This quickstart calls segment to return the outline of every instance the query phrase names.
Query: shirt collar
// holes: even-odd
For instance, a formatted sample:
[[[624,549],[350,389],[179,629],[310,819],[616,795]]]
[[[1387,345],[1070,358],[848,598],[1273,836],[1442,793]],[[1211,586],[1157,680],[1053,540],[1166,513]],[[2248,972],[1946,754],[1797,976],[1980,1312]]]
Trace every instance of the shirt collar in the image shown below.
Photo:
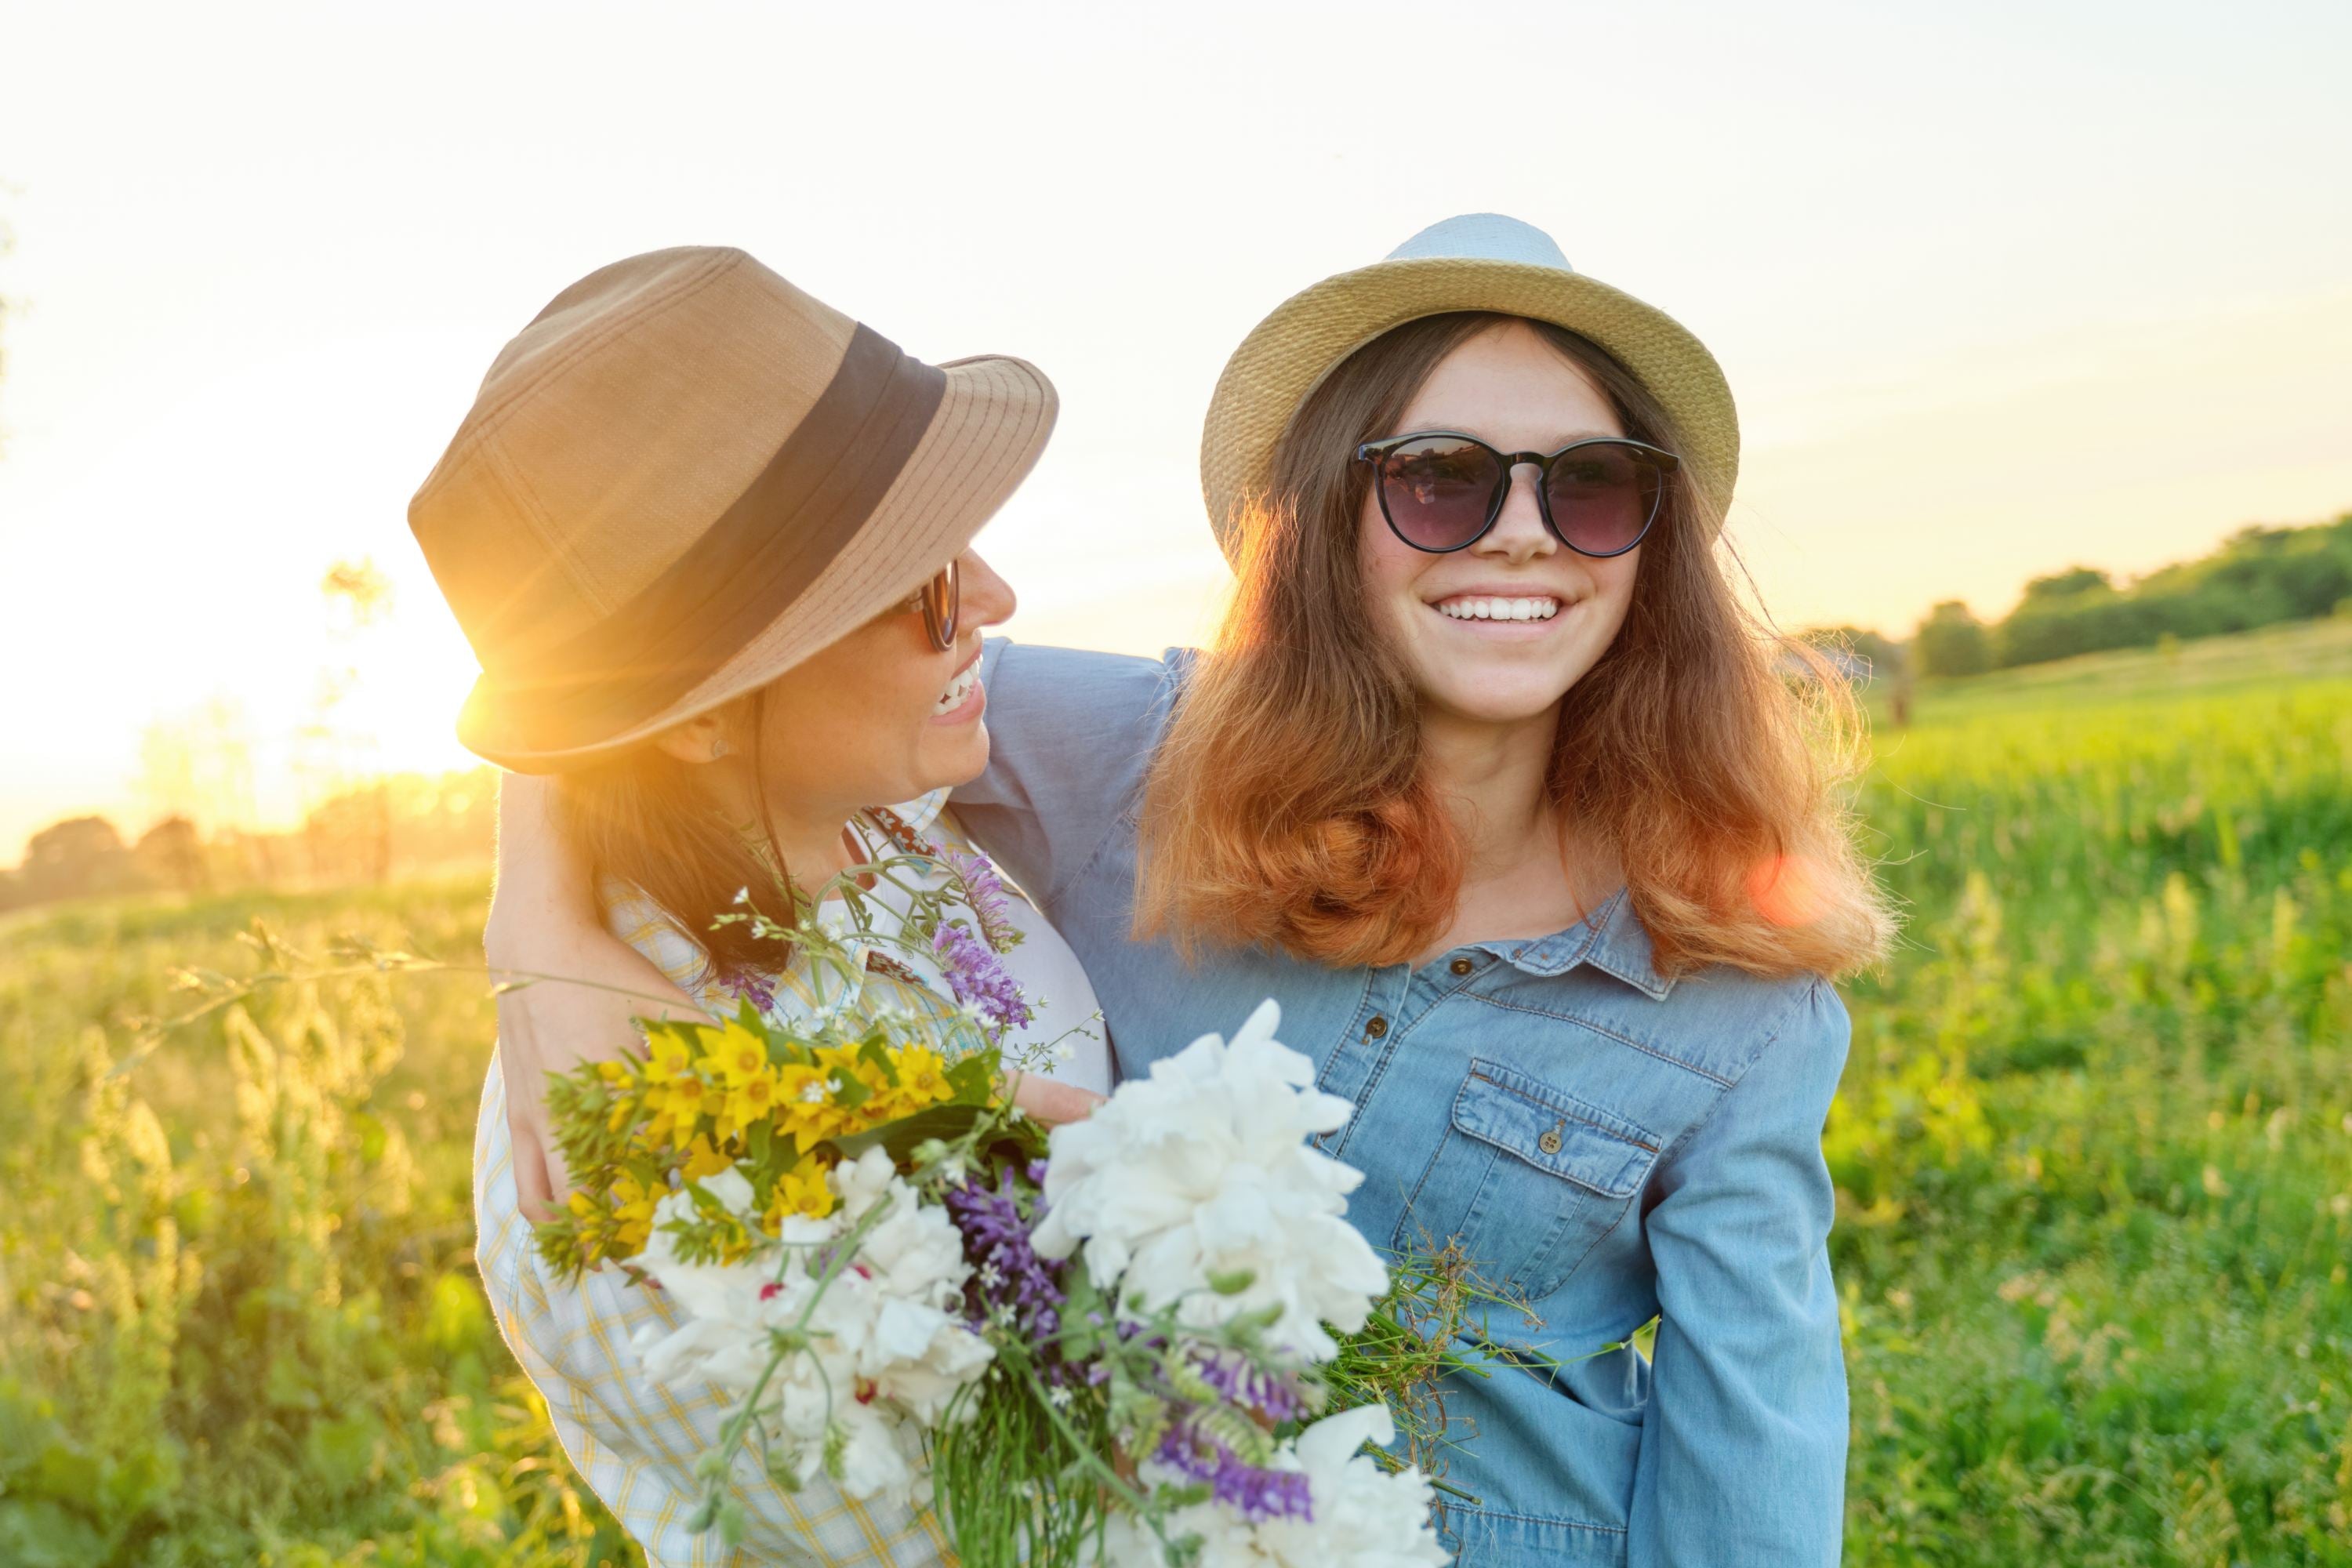
[[[1585,963],[1636,988],[1654,1000],[1664,1000],[1675,982],[1656,973],[1651,942],[1633,908],[1629,889],[1622,887],[1582,921],[1549,936],[1518,943],[1494,944],[1493,951],[1524,973],[1539,977],[1554,977]]]
[[[898,805],[892,808],[911,832],[919,835],[927,834],[940,816],[949,799],[950,788],[943,785],[908,802]]]

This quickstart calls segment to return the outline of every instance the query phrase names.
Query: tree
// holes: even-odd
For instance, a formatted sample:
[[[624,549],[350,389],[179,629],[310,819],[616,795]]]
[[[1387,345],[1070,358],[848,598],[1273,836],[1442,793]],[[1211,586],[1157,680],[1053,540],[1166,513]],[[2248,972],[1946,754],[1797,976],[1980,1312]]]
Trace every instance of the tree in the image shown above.
[[[2027,602],[2071,599],[2085,594],[2113,591],[2113,583],[2108,572],[2092,567],[2076,565],[2063,572],[2030,580],[2024,586],[2023,598]]]
[[[104,817],[90,816],[63,820],[36,834],[28,843],[20,876],[30,902],[126,891],[143,882],[116,827]]]
[[[1933,677],[1964,676],[1981,673],[1992,667],[1992,646],[1986,628],[1961,601],[1947,601],[1937,604],[1916,630],[1912,644],[1920,675]]]
[[[209,880],[202,843],[194,823],[184,816],[174,816],[154,825],[140,839],[132,854],[150,881],[182,891],[194,892],[205,887]]]

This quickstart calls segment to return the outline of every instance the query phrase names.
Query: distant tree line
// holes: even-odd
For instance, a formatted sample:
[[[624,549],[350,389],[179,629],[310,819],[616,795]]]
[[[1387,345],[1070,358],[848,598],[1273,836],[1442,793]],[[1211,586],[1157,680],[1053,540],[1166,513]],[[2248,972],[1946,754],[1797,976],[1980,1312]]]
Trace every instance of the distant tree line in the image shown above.
[[[488,866],[492,846],[496,785],[492,770],[480,769],[433,777],[404,773],[365,783],[333,795],[309,813],[301,826],[289,832],[263,834],[233,829],[205,834],[185,816],[166,816],[131,842],[104,816],[86,815],[57,822],[33,836],[16,871],[0,869],[0,910],[72,899],[158,890],[194,893],[246,888],[383,882],[420,870]]]
[[[1981,623],[1960,600],[1937,604],[1917,628],[1911,646],[1915,668],[1921,676],[1956,676],[2053,660],[2088,652],[2154,646],[2167,637],[2186,639],[2249,630],[2270,625],[2352,610],[2352,512],[2328,523],[2298,528],[2254,526],[2241,530],[2208,556],[2168,566],[2121,587],[2105,571],[2083,565],[2029,582],[2017,607],[1998,623]]]

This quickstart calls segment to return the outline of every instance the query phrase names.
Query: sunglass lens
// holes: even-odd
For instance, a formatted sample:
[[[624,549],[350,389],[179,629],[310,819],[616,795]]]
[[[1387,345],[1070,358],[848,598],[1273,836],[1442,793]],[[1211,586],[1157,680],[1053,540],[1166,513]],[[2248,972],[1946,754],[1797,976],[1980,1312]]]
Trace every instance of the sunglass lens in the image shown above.
[[[1441,552],[1462,548],[1484,530],[1502,471],[1496,456],[1483,446],[1456,437],[1438,437],[1419,439],[1395,448],[1379,463],[1379,480],[1384,510],[1393,529],[1404,542],[1419,549]]]
[[[927,629],[935,647],[943,651],[951,650],[955,642],[960,607],[960,565],[953,561],[927,583],[921,595]]]
[[[1604,443],[1576,447],[1552,462],[1548,480],[1547,498],[1554,526],[1570,546],[1588,554],[1605,555],[1621,552],[1640,540],[1655,514],[1663,490],[1663,472],[1640,448]]]

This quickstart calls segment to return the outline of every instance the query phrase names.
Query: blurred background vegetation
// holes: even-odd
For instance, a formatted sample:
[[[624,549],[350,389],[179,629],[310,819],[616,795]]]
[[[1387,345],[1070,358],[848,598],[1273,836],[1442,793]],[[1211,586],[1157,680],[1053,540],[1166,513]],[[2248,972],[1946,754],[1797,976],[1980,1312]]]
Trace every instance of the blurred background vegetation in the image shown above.
[[[1842,1202],[1835,1247],[1853,1393],[1848,1561],[1864,1564],[2345,1564],[2352,1552],[2352,620],[2327,618],[2143,652],[2099,654],[1969,678],[1916,681],[1908,727],[1892,725],[1885,682],[1864,689],[1882,723],[1861,805],[1888,884],[1908,905],[1908,941],[1885,971],[1853,986],[1854,1051],[1826,1141]],[[481,984],[460,976],[362,976],[270,994],[133,1058],[142,1021],[171,1014],[175,967],[250,968],[239,940],[256,918],[314,953],[349,934],[463,963],[476,955],[485,875],[409,873],[306,891],[205,888],[79,899],[0,921],[0,1563],[28,1564],[586,1564],[630,1562],[630,1550],[571,1474],[487,1314],[470,1264],[467,1177],[474,1105],[493,1021]]]

